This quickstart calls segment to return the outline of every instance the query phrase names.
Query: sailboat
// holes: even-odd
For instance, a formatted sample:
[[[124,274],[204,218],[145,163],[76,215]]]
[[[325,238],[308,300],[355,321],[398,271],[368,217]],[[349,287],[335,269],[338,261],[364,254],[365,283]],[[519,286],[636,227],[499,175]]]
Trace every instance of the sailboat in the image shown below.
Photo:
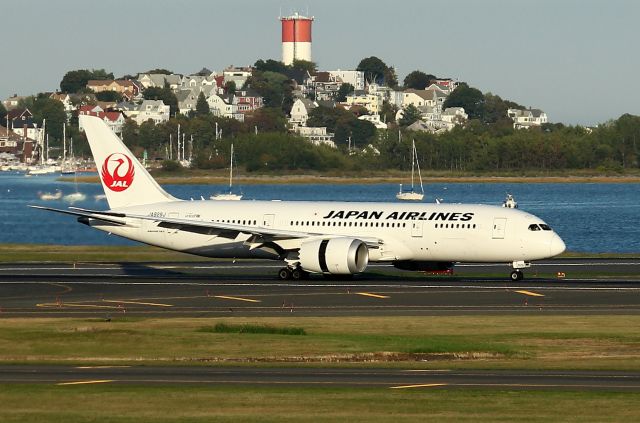
[[[75,161],[72,162],[74,166],[73,171],[75,187],[75,192],[64,196],[63,201],[73,204],[77,202],[83,201],[87,198],[85,194],[78,191],[77,177],[77,173],[75,169]],[[73,159],[73,140],[71,137],[70,144],[70,154]]]
[[[233,193],[232,187],[233,179],[233,165],[234,149],[233,144],[231,144],[230,167],[229,185],[229,189],[227,193],[222,193],[211,196],[210,195],[210,199],[215,200],[229,200],[234,201],[241,200],[243,194],[237,194]]]
[[[417,201],[421,201],[424,196],[424,190],[419,166],[416,147],[415,146],[415,139],[412,142],[412,160],[411,183],[411,191],[403,191],[402,183],[400,185],[400,189],[396,197],[398,200]],[[420,187],[421,191],[417,193],[414,189],[414,174],[417,167],[418,176],[420,183]]]
[[[72,137],[70,141],[71,142],[70,151],[70,158],[67,158],[66,139],[66,124],[63,124],[63,157],[61,165],[61,171],[60,171],[62,175],[70,175],[76,173],[76,167],[75,160],[73,157],[73,150]]]

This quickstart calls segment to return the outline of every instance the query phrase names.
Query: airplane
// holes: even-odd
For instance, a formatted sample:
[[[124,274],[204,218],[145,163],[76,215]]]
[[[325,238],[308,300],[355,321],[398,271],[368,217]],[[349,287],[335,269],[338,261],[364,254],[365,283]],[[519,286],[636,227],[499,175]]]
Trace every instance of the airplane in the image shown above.
[[[499,262],[511,265],[510,280],[517,281],[524,279],[522,269],[529,267],[532,261],[554,257],[565,251],[565,243],[543,220],[519,209],[487,205],[457,204],[407,204],[384,202],[282,201],[189,201],[173,197],[158,184],[124,144],[100,118],[80,115],[109,205],[109,210],[91,210],[74,207],[61,209],[39,206],[30,207],[76,216],[79,223],[132,240],[167,249],[212,258],[257,258],[283,261],[285,265],[278,272],[278,278],[300,280],[314,274],[350,276],[364,272],[369,263],[390,263],[400,269],[419,271],[449,270],[458,262],[485,263]]]

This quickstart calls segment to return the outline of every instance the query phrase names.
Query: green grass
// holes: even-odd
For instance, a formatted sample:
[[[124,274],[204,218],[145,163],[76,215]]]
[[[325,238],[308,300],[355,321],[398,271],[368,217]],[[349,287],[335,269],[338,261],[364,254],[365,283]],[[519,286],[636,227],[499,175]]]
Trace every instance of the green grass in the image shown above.
[[[334,388],[330,387],[270,387],[150,386],[120,385],[66,386],[42,385],[0,385],[0,419],[3,423],[58,422],[72,423],[79,422],[211,422],[390,422],[436,421],[441,422],[514,422],[547,422],[552,421],[575,422],[631,422],[640,420],[637,394],[628,393],[485,390],[461,389],[440,390],[436,389],[393,390],[383,387]]]
[[[291,335],[306,335],[304,328],[296,327],[276,327],[268,325],[245,324],[237,325],[221,322],[213,326],[206,326],[198,329],[199,332],[226,333],[264,334]]]
[[[173,364],[200,365],[208,363],[228,364],[249,363],[285,364],[330,363],[334,365],[366,365],[421,368],[483,368],[640,370],[640,315],[605,315],[563,316],[540,315],[479,316],[339,317],[305,317],[297,316],[249,318],[189,318],[123,319],[116,317],[110,322],[93,319],[49,318],[4,318],[0,327],[0,363],[127,364]],[[305,336],[286,336],[304,332]]]

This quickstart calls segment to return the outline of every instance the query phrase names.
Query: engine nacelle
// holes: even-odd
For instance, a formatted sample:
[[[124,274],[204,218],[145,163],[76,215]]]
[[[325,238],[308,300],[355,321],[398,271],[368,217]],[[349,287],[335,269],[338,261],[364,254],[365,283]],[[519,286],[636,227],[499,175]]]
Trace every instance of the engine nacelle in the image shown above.
[[[303,269],[311,272],[344,275],[359,273],[365,270],[368,264],[369,258],[368,248],[363,241],[353,238],[341,237],[340,238],[320,239],[303,243],[300,248],[299,253],[300,264]]]
[[[438,272],[445,271],[449,271],[453,267],[453,263],[449,262],[422,261],[415,261],[405,260],[403,261],[394,261],[393,266],[401,270],[420,271]]]

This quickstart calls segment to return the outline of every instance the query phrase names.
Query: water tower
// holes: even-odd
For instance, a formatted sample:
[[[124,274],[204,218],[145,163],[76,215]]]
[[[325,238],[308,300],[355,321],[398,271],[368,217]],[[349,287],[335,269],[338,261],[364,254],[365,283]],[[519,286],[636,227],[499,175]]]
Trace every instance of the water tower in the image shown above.
[[[294,15],[279,18],[282,24],[282,62],[286,65],[291,65],[294,60],[300,60],[311,61],[312,22],[315,18],[298,15],[297,11]]]

